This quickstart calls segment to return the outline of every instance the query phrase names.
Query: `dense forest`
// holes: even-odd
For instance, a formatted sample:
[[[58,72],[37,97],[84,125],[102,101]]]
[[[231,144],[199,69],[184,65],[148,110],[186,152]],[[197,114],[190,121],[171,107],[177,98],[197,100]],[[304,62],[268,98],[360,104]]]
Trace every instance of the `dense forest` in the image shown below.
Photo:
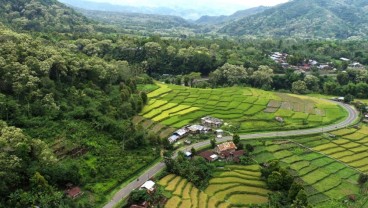
[[[0,88],[1,108],[0,119],[6,122],[2,124],[1,138],[2,162],[6,168],[1,170],[1,175],[6,176],[6,180],[2,180],[1,187],[2,203],[12,207],[17,206],[22,207],[37,204],[59,203],[63,195],[57,192],[48,194],[47,190],[57,187],[63,189],[67,183],[80,184],[91,184],[89,189],[99,192],[93,184],[99,182],[104,178],[110,178],[107,183],[117,183],[110,179],[127,178],[131,173],[118,171],[119,167],[136,167],[130,170],[135,171],[145,164],[136,164],[136,160],[129,160],[132,156],[143,150],[146,154],[138,159],[149,163],[157,157],[157,152],[145,148],[148,144],[146,140],[148,136],[144,131],[132,125],[130,118],[141,110],[147,99],[145,93],[137,90],[137,82],[142,83],[151,82],[150,78],[144,76],[138,79],[126,61],[106,61],[97,57],[92,57],[73,51],[67,47],[58,46],[47,40],[39,37],[35,38],[28,35],[14,32],[1,25],[0,32],[1,39],[0,78]],[[45,186],[43,190],[37,190],[37,183],[32,183],[33,177],[37,177]],[[46,191],[38,195],[33,192]],[[15,161],[9,164],[5,161]],[[107,153],[105,149],[112,150]],[[87,165],[88,160],[91,164]]]
[[[52,205],[52,207],[89,207],[96,206],[104,202],[111,191],[134,174],[160,157],[160,152],[167,141],[147,132],[140,126],[134,126],[130,119],[141,110],[147,101],[146,92],[139,87],[143,84],[152,84],[154,78],[169,82],[196,87],[214,87],[236,85],[250,86],[272,90],[292,91],[296,93],[319,92],[330,94],[349,94],[362,98],[368,98],[368,77],[366,69],[353,69],[339,59],[343,57],[368,65],[368,44],[363,41],[317,41],[293,39],[240,39],[205,37],[193,37],[163,38],[156,36],[148,37],[123,35],[115,32],[121,30],[112,26],[103,26],[87,19],[73,10],[53,0],[31,1],[0,1],[0,46],[0,141],[0,177],[0,207],[23,207]],[[321,63],[328,62],[336,68],[336,76],[322,76],[316,68],[308,75],[284,68],[270,58],[270,54],[277,51],[292,54],[288,61],[296,65],[302,64],[309,59],[314,59]],[[64,196],[63,191],[68,183],[81,186],[87,193],[84,199],[77,202],[70,200]],[[197,82],[201,77],[209,81]]]

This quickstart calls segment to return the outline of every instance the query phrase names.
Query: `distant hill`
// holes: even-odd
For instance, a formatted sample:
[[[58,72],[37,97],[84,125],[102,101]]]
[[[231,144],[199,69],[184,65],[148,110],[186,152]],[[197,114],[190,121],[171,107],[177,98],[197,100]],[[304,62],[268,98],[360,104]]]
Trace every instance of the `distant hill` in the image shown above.
[[[246,17],[234,22],[230,23],[222,28],[220,32],[235,36],[246,35],[269,36],[275,36],[279,37],[286,36],[294,36],[308,38],[348,38],[354,36],[367,37],[368,31],[368,1],[366,0],[304,0],[294,0],[287,3],[276,6],[254,15]]]
[[[270,7],[259,6],[261,7],[258,7],[252,8],[245,10],[237,11],[237,12],[231,15],[227,16],[223,15],[219,16],[203,16],[194,23],[196,23],[202,25],[206,25],[222,24],[224,23],[233,21],[250,16],[264,11]]]
[[[203,13],[218,13],[220,12],[207,8],[201,7],[197,9],[193,9],[181,7],[152,7],[134,6],[118,5],[114,4],[97,2],[93,2],[89,0],[58,0],[61,2],[67,4],[71,6],[80,8],[88,10],[103,11],[119,12],[128,13],[154,14],[161,15],[165,15],[178,16],[183,18],[188,19],[194,20],[199,18]]]
[[[85,17],[55,0],[14,0],[10,1],[6,0],[0,0],[0,21],[12,28],[18,30],[22,30],[50,32],[58,32],[62,33],[67,32],[89,32],[93,31],[98,27]]]
[[[137,32],[141,31],[151,33],[155,32],[158,33],[162,33],[168,30],[173,30],[181,28],[187,28],[189,29],[195,26],[186,20],[180,17],[174,16],[164,15],[146,14],[136,13],[114,12],[102,11],[90,10],[86,10],[78,8],[74,9],[87,17],[97,21],[103,22],[108,24],[117,26],[125,30],[129,30]]]

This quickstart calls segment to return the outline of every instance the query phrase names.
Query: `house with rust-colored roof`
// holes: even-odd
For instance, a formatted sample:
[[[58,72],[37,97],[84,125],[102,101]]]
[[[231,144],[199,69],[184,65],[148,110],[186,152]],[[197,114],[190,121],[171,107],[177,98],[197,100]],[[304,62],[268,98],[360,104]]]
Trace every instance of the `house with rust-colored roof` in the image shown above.
[[[218,159],[218,155],[214,153],[211,151],[206,151],[199,153],[199,157],[200,156],[207,160],[208,162],[212,162],[217,160]]]
[[[79,187],[72,187],[74,188],[70,188],[66,190],[66,192],[67,196],[73,199],[74,199],[78,197],[83,194],[83,193]]]
[[[227,142],[217,145],[214,151],[218,154],[222,154],[226,152],[232,152],[236,150],[237,149],[236,145],[232,142]]]

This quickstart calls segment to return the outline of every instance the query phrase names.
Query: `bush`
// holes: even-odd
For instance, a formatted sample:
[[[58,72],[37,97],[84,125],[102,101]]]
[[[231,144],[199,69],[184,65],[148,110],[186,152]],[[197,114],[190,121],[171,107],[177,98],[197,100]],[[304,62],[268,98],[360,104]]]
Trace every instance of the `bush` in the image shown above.
[[[359,186],[360,185],[364,185],[368,180],[368,175],[366,174],[361,173],[358,179]]]

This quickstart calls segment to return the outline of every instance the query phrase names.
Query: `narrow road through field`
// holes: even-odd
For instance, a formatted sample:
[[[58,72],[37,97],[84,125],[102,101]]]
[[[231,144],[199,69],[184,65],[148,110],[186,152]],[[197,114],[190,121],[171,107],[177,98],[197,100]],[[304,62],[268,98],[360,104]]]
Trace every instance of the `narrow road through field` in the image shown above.
[[[356,109],[349,105],[335,102],[343,108],[348,112],[348,117],[343,121],[339,123],[327,126],[309,129],[297,130],[260,133],[240,135],[241,140],[246,140],[262,138],[281,137],[296,136],[309,135],[313,134],[326,132],[344,128],[354,123],[359,117],[359,113]],[[104,208],[112,208],[122,199],[127,197],[130,193],[133,190],[140,187],[143,183],[163,169],[164,169],[165,165],[162,161],[149,169],[136,180],[130,183],[125,187],[115,194],[113,198],[109,203],[104,206]],[[206,141],[200,142],[186,147],[185,149],[189,150],[193,147],[197,149],[210,145],[210,141]],[[216,140],[218,142],[224,142],[233,138],[231,137],[224,137]],[[174,157],[177,155],[175,153]]]

